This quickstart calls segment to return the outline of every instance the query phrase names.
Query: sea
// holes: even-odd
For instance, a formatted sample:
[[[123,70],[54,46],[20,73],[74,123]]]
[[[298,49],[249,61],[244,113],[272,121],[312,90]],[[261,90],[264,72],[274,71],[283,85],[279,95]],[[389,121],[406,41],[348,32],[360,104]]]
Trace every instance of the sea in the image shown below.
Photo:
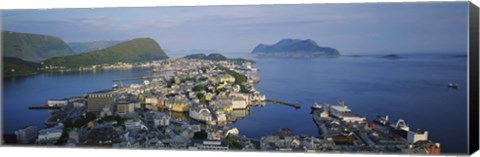
[[[442,154],[467,154],[467,104],[467,56],[454,54],[401,54],[405,58],[395,59],[387,59],[378,57],[382,55],[346,56],[334,58],[313,58],[305,59],[283,58],[261,58],[255,57],[248,53],[228,53],[227,57],[239,57],[255,60],[254,66],[261,70],[252,74],[260,77],[261,81],[255,86],[266,98],[301,104],[301,109],[296,109],[288,106],[268,103],[263,107],[252,107],[247,117],[228,125],[238,128],[240,134],[256,139],[273,134],[280,128],[288,128],[298,135],[302,134],[314,136],[318,136],[319,132],[310,114],[310,107],[313,103],[336,105],[340,99],[356,114],[372,120],[378,116],[388,115],[390,120],[404,119],[411,129],[427,130],[431,141],[440,142]],[[46,110],[29,110],[27,106],[46,104],[48,99],[60,99],[111,88],[113,84],[113,79],[150,75],[148,71],[136,70],[112,71],[73,73],[43,73],[24,77],[10,78],[4,78],[2,97],[3,132],[12,134],[15,130],[30,124],[42,127],[49,114]],[[448,83],[458,83],[458,89],[447,88]],[[127,84],[136,82],[124,82]]]

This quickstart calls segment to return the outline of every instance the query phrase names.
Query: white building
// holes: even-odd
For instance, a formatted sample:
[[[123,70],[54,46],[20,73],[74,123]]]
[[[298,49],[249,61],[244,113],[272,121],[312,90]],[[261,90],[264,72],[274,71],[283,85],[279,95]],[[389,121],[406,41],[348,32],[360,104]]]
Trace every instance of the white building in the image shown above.
[[[198,108],[191,108],[189,112],[189,116],[194,119],[197,120],[205,122],[209,122],[212,121],[212,115],[209,109],[205,107],[202,107]]]
[[[62,107],[67,105],[68,103],[68,101],[66,100],[48,100],[48,106],[53,107]]]
[[[169,126],[170,124],[170,116],[169,116],[162,112],[154,112],[153,115],[154,123],[155,127],[162,126]]]
[[[235,97],[232,99],[232,103],[233,109],[243,109],[247,108],[248,104],[247,101],[248,100],[244,97],[237,96],[239,97]]]
[[[38,128],[36,126],[30,125],[16,131],[15,130],[16,139],[17,137],[17,142],[21,144],[27,144],[34,141],[38,134]]]
[[[57,127],[48,128],[40,130],[39,133],[37,140],[37,142],[41,144],[52,143],[56,143],[60,138],[63,132],[63,128],[59,126],[55,126]]]
[[[147,126],[143,125],[142,121],[137,119],[138,120],[129,119],[131,120],[128,120],[124,123],[126,130],[131,130],[129,131],[135,130],[146,129],[146,127]]]
[[[224,141],[217,141],[206,140],[202,141],[192,141],[191,146],[190,145],[188,149],[191,150],[229,150],[228,145],[228,143]]]
[[[408,131],[407,140],[409,144],[413,144],[418,141],[428,140],[428,131]]]
[[[100,117],[103,117],[101,118],[108,116],[112,116],[113,114],[113,106],[111,105],[107,105],[105,106],[104,106],[100,112]]]
[[[351,122],[356,122],[360,123],[366,121],[366,118],[364,117],[360,117],[352,113],[352,112],[347,106],[343,106],[337,105],[339,106],[331,106],[330,109],[330,114],[335,117],[343,121],[348,123]]]

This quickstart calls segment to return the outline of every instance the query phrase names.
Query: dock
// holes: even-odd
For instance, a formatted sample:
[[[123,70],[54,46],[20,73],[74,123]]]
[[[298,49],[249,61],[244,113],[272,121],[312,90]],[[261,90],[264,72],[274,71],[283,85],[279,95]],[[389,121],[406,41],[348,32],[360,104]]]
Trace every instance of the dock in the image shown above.
[[[41,105],[37,105],[39,106],[29,106],[28,108],[32,110],[57,110],[61,109],[61,107],[55,106]]]
[[[144,76],[140,77],[133,77],[127,78],[115,79],[111,80],[114,82],[123,81],[140,80],[151,79],[156,78],[163,77],[161,76]]]
[[[274,104],[278,104],[294,107],[296,109],[300,109],[301,107],[301,105],[297,103],[290,103],[277,100],[269,99],[265,99],[265,102],[270,102]]]

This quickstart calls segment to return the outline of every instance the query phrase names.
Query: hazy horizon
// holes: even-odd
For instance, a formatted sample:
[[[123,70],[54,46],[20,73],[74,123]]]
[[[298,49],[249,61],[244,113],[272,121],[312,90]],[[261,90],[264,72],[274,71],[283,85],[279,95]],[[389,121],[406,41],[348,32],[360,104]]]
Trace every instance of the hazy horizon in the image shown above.
[[[277,5],[224,6],[190,7],[161,7],[127,8],[64,9],[34,10],[2,10],[2,30],[10,31],[50,35],[59,37],[68,43],[73,42],[85,42],[103,40],[128,40],[140,37],[150,37],[156,40],[163,49],[168,49],[173,51],[194,49],[213,50],[223,53],[251,52],[254,47],[261,43],[266,44],[273,44],[284,38],[309,39],[316,41],[319,46],[336,48],[343,54],[372,54],[422,52],[427,53],[467,52],[468,40],[468,2],[422,2],[418,3],[318,4]]]

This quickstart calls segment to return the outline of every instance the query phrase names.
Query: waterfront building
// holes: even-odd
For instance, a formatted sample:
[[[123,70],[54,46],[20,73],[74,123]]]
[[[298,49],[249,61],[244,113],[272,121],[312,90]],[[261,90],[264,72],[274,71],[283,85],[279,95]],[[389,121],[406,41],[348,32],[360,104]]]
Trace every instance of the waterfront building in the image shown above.
[[[76,108],[81,108],[85,106],[85,101],[83,100],[77,100],[73,102],[73,106]]]
[[[87,97],[88,105],[87,112],[100,112],[104,106],[111,105],[115,103],[115,100],[116,94],[112,92],[108,92],[110,93],[94,93],[88,94],[88,99]]]
[[[191,107],[189,111],[189,116],[194,119],[200,121],[204,122],[208,122],[212,121],[212,114],[208,108],[204,107]]]
[[[32,125],[29,125],[25,127],[16,131],[15,132],[16,137],[17,139],[17,143],[23,144],[27,144],[32,142],[37,138],[38,132],[38,128],[36,126]]]
[[[345,122],[350,123],[356,122],[361,123],[366,121],[366,118],[364,117],[360,117],[354,114],[347,106],[341,105],[337,105],[335,106],[331,106],[330,109],[330,114],[335,117]]]
[[[67,105],[68,103],[68,101],[66,100],[57,100],[53,99],[55,100],[48,100],[48,106],[53,107],[63,107]]]
[[[243,109],[247,108],[248,104],[246,98],[244,97],[238,96],[233,98],[232,99],[232,108],[235,109]]]
[[[408,133],[407,138],[406,138],[409,144],[413,144],[417,142],[418,141],[427,141],[428,139],[428,131],[418,130],[414,131],[408,131]]]

